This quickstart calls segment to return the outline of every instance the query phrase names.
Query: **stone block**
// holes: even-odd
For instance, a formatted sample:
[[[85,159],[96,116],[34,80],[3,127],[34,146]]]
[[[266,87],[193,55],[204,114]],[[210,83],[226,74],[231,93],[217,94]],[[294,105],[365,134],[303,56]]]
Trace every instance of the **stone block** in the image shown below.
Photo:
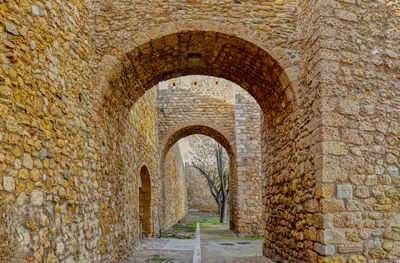
[[[39,7],[34,5],[31,6],[31,11],[33,15],[38,16],[40,15]]]
[[[346,147],[346,144],[342,142],[326,141],[321,143],[322,145],[322,149],[324,154],[330,154],[339,156],[348,154],[348,151]]]
[[[334,227],[341,228],[350,228],[355,226],[355,219],[353,214],[338,214],[333,217],[333,223]]]
[[[361,186],[357,187],[354,193],[354,196],[361,198],[366,198],[370,196],[370,192],[368,187],[364,186]]]
[[[64,243],[60,241],[59,240],[56,244],[56,254],[58,255],[62,255],[64,251],[65,247]]]
[[[14,117],[10,116],[7,116],[6,123],[6,127],[9,132],[17,132],[18,130],[18,125],[17,121]]]
[[[3,186],[4,190],[8,192],[12,192],[15,191],[15,183],[13,178],[8,176],[4,176],[3,179]]]
[[[350,231],[345,233],[346,237],[346,238],[348,241],[355,242],[359,242],[361,240],[358,234],[358,232]]]
[[[386,254],[385,250],[379,247],[378,248],[374,248],[370,251],[369,256],[370,254],[371,258],[376,259],[384,259]]]
[[[319,198],[331,198],[333,196],[334,190],[334,185],[332,184],[317,184],[316,187],[316,197]]]
[[[33,167],[33,161],[30,155],[31,154],[25,153],[23,155],[23,159],[22,163],[24,167],[28,169],[32,169]]]
[[[331,213],[342,212],[346,211],[344,204],[342,200],[334,199],[328,199],[324,200],[321,200],[321,209],[323,213]]]
[[[362,252],[363,246],[361,243],[343,243],[345,244],[341,244],[337,245],[337,251],[342,254],[354,253],[361,252]]]
[[[19,33],[16,27],[13,23],[6,21],[5,24],[5,28],[8,33],[15,35],[19,35]]]
[[[360,110],[360,107],[358,102],[356,101],[344,99],[342,99],[339,101],[338,108],[339,112],[346,115],[358,115]]]
[[[306,211],[311,212],[317,212],[318,208],[318,201],[314,199],[306,201],[305,206]]]
[[[345,181],[348,177],[348,176],[345,170],[344,170],[339,167],[334,167],[336,168],[325,168],[317,172],[317,176],[318,180],[325,183],[341,181]]]
[[[31,193],[31,199],[30,197],[31,203],[32,205],[37,206],[41,206],[43,204],[44,198],[43,193],[41,191],[37,190],[33,190]]]
[[[318,243],[314,243],[314,251],[320,254],[321,255],[326,256],[330,256],[335,254],[335,246],[333,245],[325,245]]]
[[[353,197],[353,190],[352,185],[348,184],[344,185],[337,185],[337,198],[342,199],[352,199]]]
[[[351,212],[356,211],[361,211],[363,210],[363,206],[360,202],[353,200],[348,200],[346,203],[346,207],[347,211]]]
[[[324,230],[320,231],[319,239],[321,243],[326,244],[338,244],[343,243],[347,241],[345,233],[339,230],[331,229],[327,229],[329,230]]]
[[[359,136],[358,131],[359,130],[353,129],[344,129],[342,132],[342,138],[343,142],[355,144],[357,145],[361,145],[362,143],[362,138]]]
[[[346,262],[344,258],[340,257],[334,257],[330,258],[326,257],[319,257],[318,259],[318,263],[344,263]]]
[[[315,217],[315,221],[314,226],[321,229],[326,229],[333,228],[333,218],[331,214],[323,215],[325,214],[317,214]]]
[[[349,257],[348,262],[349,263],[365,263],[366,261],[365,262],[365,257],[360,255],[353,255]]]
[[[376,211],[391,211],[392,209],[392,204],[385,204],[381,205],[379,204],[375,204],[373,208]]]
[[[368,186],[376,185],[378,182],[377,176],[375,175],[370,175],[366,177],[365,185]]]

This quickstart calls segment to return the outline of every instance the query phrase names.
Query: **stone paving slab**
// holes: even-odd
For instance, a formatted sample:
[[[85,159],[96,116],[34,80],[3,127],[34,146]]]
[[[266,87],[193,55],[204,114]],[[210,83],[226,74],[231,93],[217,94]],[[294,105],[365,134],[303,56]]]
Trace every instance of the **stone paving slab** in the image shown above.
[[[124,263],[134,263],[157,262],[192,263],[193,259],[193,255],[196,244],[196,239],[185,239],[163,238],[145,238],[142,242],[138,247],[133,250],[131,254]]]
[[[237,238],[232,231],[225,229],[209,229],[207,230],[201,230],[201,242],[202,262],[211,263],[273,263],[272,261],[262,256],[262,240],[245,240]]]
[[[196,240],[194,239],[170,239],[168,241],[163,248],[159,248],[159,249],[166,250],[189,250],[193,251],[196,244]]]
[[[179,251],[163,250],[152,250],[147,249],[139,251],[134,251],[134,253],[123,262],[126,263],[149,263],[147,262],[155,263],[159,262],[172,263],[192,263],[193,257],[193,251],[187,251],[189,250],[184,251],[180,250]]]

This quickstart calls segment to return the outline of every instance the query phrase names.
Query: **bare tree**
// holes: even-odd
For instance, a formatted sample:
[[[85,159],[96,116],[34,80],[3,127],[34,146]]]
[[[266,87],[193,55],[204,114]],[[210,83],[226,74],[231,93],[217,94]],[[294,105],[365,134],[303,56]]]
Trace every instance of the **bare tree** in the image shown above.
[[[193,136],[188,140],[191,147],[192,162],[192,166],[196,168],[206,179],[209,187],[210,192],[218,205],[218,208],[220,216],[220,222],[223,223],[226,221],[226,215],[229,197],[229,188],[228,184],[229,174],[229,170],[227,165],[228,159],[227,153],[221,145],[212,139],[204,136]]]

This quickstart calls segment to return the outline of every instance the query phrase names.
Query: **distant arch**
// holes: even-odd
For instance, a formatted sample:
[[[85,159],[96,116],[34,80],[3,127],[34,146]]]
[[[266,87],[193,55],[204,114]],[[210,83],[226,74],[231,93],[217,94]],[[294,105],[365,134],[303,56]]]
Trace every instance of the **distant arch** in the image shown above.
[[[168,152],[174,144],[183,138],[193,135],[198,134],[207,136],[213,139],[219,143],[224,147],[230,158],[234,156],[234,151],[231,145],[233,141],[227,132],[220,128],[210,123],[202,122],[188,122],[190,123],[185,123],[174,128],[167,132],[161,142],[161,162],[163,163]]]
[[[187,122],[172,129],[162,138],[160,147],[161,153],[161,164],[162,174],[164,171],[165,159],[171,147],[181,139],[196,134],[208,136],[222,145],[228,154],[229,160],[229,207],[230,229],[237,233],[238,221],[237,223],[238,218],[237,214],[238,210],[237,193],[237,179],[236,156],[233,143],[233,139],[229,136],[228,132],[212,124],[213,123],[195,121],[197,122]]]

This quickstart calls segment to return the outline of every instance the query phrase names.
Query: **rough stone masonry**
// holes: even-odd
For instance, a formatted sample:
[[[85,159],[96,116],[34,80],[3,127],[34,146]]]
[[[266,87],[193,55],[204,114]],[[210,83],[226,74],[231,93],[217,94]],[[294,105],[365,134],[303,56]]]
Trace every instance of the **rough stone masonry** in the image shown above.
[[[197,76],[189,76],[162,82],[158,86],[158,121],[160,141],[164,152],[179,139],[192,134],[201,134],[210,136],[223,145],[228,154],[230,161],[229,187],[230,191],[230,228],[239,235],[262,234],[262,212],[261,199],[262,183],[261,179],[260,114],[260,108],[251,96],[238,86],[226,80],[213,77]]]
[[[147,118],[130,112],[146,91],[162,80],[190,74],[210,75],[231,80],[250,93],[261,107],[263,120],[261,136],[263,181],[263,254],[279,262],[397,262],[400,257],[400,178],[399,174],[400,138],[400,2],[396,0],[276,0],[267,1],[245,0],[183,0],[177,1],[93,0],[49,1],[21,0],[17,1],[3,0],[0,4],[0,46],[1,56],[0,79],[0,211],[1,261],[72,262],[119,262],[138,240],[137,215],[138,171],[142,165],[134,161],[139,146],[149,158],[148,167],[156,167],[159,160],[144,139],[157,135],[144,133],[141,139],[135,139],[133,118],[141,118],[145,124]]]

